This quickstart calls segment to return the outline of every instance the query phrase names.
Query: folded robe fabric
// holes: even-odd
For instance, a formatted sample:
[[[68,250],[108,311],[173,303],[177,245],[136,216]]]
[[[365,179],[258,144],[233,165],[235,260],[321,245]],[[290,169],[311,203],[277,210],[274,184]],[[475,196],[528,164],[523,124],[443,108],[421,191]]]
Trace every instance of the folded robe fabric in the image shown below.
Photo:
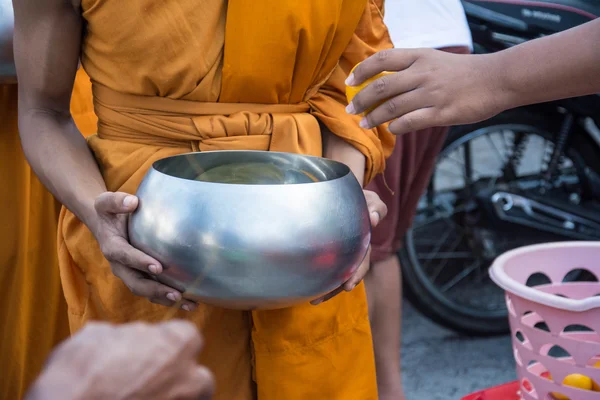
[[[0,180],[2,187],[0,194],[0,204],[3,214],[0,222],[0,400],[14,400],[21,399],[42,368],[52,348],[69,335],[67,309],[60,283],[56,246],[56,235],[60,206],[32,172],[21,149],[17,119],[17,85],[1,85],[0,90]],[[96,118],[93,111],[91,84],[84,70],[78,70],[71,102],[71,110],[74,120],[85,137],[96,132]]]

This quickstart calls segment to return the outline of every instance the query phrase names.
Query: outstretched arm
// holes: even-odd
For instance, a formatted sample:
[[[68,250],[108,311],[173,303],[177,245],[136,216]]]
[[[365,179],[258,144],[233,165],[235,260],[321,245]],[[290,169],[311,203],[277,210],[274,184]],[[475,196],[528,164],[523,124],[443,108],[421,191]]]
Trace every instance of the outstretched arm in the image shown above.
[[[367,127],[376,126],[394,119],[389,128],[396,135],[435,126],[446,126],[478,122],[510,108],[571,97],[600,93],[600,19],[557,34],[528,42],[500,52],[486,55],[456,55],[428,49],[393,49],[376,54],[359,65],[346,83],[356,85],[383,71],[399,71],[379,79],[357,94],[347,112],[358,114],[383,100],[387,101],[367,115],[362,124]]]

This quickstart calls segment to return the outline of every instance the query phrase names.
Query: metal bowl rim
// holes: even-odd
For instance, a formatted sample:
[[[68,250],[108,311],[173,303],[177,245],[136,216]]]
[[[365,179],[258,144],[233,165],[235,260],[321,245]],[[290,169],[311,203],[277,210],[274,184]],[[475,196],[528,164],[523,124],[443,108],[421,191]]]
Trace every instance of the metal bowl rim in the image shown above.
[[[151,168],[153,171],[163,176],[188,182],[192,182],[207,185],[220,185],[234,187],[232,186],[247,187],[277,187],[285,185],[261,184],[236,184],[217,182],[196,181],[167,174],[157,169],[156,164],[167,159],[189,155],[198,154],[221,153],[260,153],[298,157],[320,160],[320,161],[324,160],[329,163],[342,168],[345,172],[340,176],[336,178],[324,181],[304,183],[293,184],[293,186],[303,186],[332,183],[346,178],[353,173],[349,167],[343,163],[338,161],[329,159],[322,157],[286,152],[267,151],[257,150],[211,150],[213,151],[193,152],[188,152],[162,158],[153,162]]]

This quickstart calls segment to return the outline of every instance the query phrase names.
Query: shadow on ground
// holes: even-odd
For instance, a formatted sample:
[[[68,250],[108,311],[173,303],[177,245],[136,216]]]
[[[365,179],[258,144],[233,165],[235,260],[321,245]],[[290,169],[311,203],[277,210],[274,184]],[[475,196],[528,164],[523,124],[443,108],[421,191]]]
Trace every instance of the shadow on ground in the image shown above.
[[[406,303],[403,312],[402,365],[404,385],[408,400],[458,400],[473,392],[517,379],[509,336],[490,338],[474,338],[462,337],[431,322],[425,318]]]

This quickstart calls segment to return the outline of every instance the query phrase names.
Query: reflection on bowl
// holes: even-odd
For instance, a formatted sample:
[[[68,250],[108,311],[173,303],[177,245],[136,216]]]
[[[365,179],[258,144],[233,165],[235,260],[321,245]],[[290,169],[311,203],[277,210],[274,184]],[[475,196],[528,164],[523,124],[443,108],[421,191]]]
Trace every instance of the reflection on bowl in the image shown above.
[[[161,261],[166,270],[158,277],[161,281],[185,292],[185,297],[204,303],[239,309],[265,309],[285,307],[314,299],[338,287],[354,272],[365,256],[370,239],[370,225],[366,203],[361,187],[346,165],[326,159],[285,153],[253,151],[220,151],[186,154],[167,158],[154,162],[137,191],[140,200],[139,209],[130,217],[129,232],[132,245]]]

